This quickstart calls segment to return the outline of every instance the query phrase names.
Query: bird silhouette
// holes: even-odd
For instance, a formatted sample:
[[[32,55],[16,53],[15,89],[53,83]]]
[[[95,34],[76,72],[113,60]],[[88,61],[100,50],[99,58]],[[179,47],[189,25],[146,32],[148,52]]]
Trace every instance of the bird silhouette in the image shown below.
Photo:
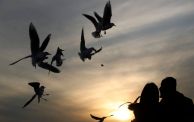
[[[93,17],[89,15],[85,14],[82,15],[84,16],[92,22],[95,27],[96,31],[92,32],[93,37],[98,38],[102,37],[100,33],[102,32],[100,31],[104,31],[104,34],[106,34],[106,30],[107,30],[113,27],[113,26],[117,26],[115,24],[111,22],[112,12],[112,10],[110,0],[106,3],[106,4],[104,8],[104,10],[103,17],[102,17],[96,12],[94,12],[94,17],[95,15],[96,19]]]
[[[137,103],[138,99],[142,96],[138,96],[135,100],[134,102],[126,102],[120,105],[119,108],[126,104],[132,104]]]
[[[101,117],[93,116],[95,115],[90,114],[91,118],[95,119],[96,120],[100,120],[97,122],[102,122],[108,117],[114,116],[113,115]]]
[[[78,54],[81,60],[84,61],[86,60],[84,59],[88,59],[91,60],[92,56],[93,55],[101,51],[102,50],[102,46],[100,49],[96,50],[96,49],[92,47],[88,48],[86,48],[85,43],[84,33],[84,29],[82,28],[81,38],[80,47],[80,52]]]
[[[40,46],[39,42],[40,43],[38,35],[36,29],[32,23],[30,23],[29,32],[29,33],[31,44],[30,43],[31,49],[31,55],[29,55],[18,60],[10,64],[11,65],[13,65],[24,59],[30,58],[30,56],[32,60],[32,64],[36,69],[36,65],[37,63],[39,67],[49,70],[55,73],[59,73],[61,71],[55,67],[51,65],[46,62],[43,61],[49,57],[46,56],[51,55],[51,54],[47,52],[44,52],[44,51],[46,48],[49,42],[51,34],[48,35],[43,42],[41,46]]]
[[[38,97],[38,104],[40,102],[40,98],[46,101],[47,101],[47,99],[41,97],[43,96],[50,95],[48,94],[43,94],[44,92],[45,86],[40,86],[40,83],[38,82],[29,82],[31,83],[27,83],[34,88],[34,91],[35,93],[30,100],[25,103],[23,107],[24,108],[32,102],[36,97],[37,95]]]
[[[65,50],[63,50],[58,47],[57,50],[56,54],[52,57],[51,66],[53,62],[56,61],[56,66],[61,66],[63,62],[63,60],[64,60],[66,59],[62,59],[61,56],[64,56],[62,52]]]

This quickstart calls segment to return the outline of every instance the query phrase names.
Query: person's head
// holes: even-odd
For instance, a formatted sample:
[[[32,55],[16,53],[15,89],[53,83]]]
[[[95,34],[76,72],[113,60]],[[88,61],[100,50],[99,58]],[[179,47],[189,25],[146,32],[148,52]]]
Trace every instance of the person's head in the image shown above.
[[[159,102],[159,91],[157,86],[153,83],[147,83],[143,89],[142,94],[141,92],[140,103],[145,104],[154,104]]]
[[[161,82],[160,91],[161,96],[159,97],[164,98],[165,98],[170,96],[176,92],[176,79],[172,77],[168,77],[164,78]]]

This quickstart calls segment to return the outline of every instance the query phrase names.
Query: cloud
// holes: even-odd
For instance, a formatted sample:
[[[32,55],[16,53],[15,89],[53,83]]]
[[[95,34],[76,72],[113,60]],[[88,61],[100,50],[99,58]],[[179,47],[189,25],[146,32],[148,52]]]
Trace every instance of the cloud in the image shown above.
[[[84,13],[91,14],[95,11],[102,15],[106,0],[82,0],[78,1],[74,0],[67,0],[63,1],[59,0],[39,0],[29,1],[21,0],[16,2],[3,0],[0,3],[0,49],[1,53],[0,76],[0,87],[2,91],[0,98],[1,103],[0,108],[0,119],[7,122],[18,121],[41,121],[63,121],[76,122],[83,121],[87,122],[91,121],[90,113],[101,115],[107,114],[115,109],[120,104],[127,101],[132,101],[140,94],[143,87],[147,82],[153,81],[159,86],[162,79],[167,76],[174,76],[178,82],[178,89],[186,95],[194,99],[192,91],[193,87],[193,66],[194,58],[193,51],[194,47],[193,38],[194,26],[193,11],[194,0],[183,1],[181,0],[174,0],[170,1],[166,0],[157,1],[153,0],[146,1],[138,0],[121,1],[115,0],[111,0],[113,11],[113,15],[112,20],[117,26],[107,31],[107,34],[101,39],[94,39],[90,34],[94,29],[93,25],[80,14]],[[28,32],[30,22],[33,22],[36,27],[42,42],[45,37],[50,33],[52,34],[47,50],[54,54],[58,46],[65,49],[64,55],[66,59],[63,66],[59,68],[63,71],[59,74],[51,73],[49,76],[47,71],[38,67],[36,69],[31,66],[31,60],[27,59],[13,66],[8,66],[8,64],[17,59],[30,53],[30,42]],[[46,91],[52,95],[48,97],[48,102],[43,101],[38,105],[35,100],[26,110],[20,108],[33,93],[33,89],[26,84],[32,81],[39,81],[46,86]],[[97,47],[103,46],[103,51],[95,55],[91,61],[82,62],[77,55],[79,48],[81,32],[83,26],[85,30],[86,45]],[[116,121],[114,117],[111,122]],[[99,66],[104,63],[104,67]]]

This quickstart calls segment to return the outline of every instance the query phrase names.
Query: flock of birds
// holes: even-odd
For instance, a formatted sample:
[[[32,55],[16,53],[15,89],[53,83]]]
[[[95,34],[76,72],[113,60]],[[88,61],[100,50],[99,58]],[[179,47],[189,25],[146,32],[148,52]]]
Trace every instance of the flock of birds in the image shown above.
[[[63,62],[65,59],[62,58],[64,50],[58,47],[55,55],[53,56],[50,64],[44,60],[48,59],[48,55],[52,55],[49,52],[45,51],[46,48],[50,40],[51,34],[48,34],[48,35],[42,43],[40,46],[40,42],[39,37],[35,26],[31,23],[30,22],[29,31],[31,51],[31,54],[20,59],[10,64],[10,65],[14,65],[22,60],[29,58],[31,58],[32,66],[36,67],[37,65],[42,68],[52,72],[55,73],[60,73],[60,69],[56,68],[62,66]],[[115,24],[111,22],[112,12],[111,4],[109,0],[106,4],[104,8],[103,18],[96,12],[94,12],[94,17],[95,15],[96,19],[90,15],[84,14],[82,15],[85,17],[89,20],[91,21],[95,28],[95,31],[91,33],[94,38],[101,38],[102,36],[101,31],[104,31],[104,34],[106,34],[106,31],[114,26],[115,26]],[[91,60],[92,56],[101,51],[102,47],[98,49],[96,49],[93,47],[86,47],[85,42],[84,34],[84,30],[82,27],[81,37],[80,48],[80,52],[78,52],[78,54],[80,58],[83,62],[87,59]],[[31,83],[27,83],[32,87],[33,87],[35,93],[30,100],[25,103],[23,107],[24,108],[30,104],[37,96],[38,98],[38,103],[39,103],[41,98],[42,99],[46,101],[48,100],[42,97],[44,96],[48,96],[50,94],[44,94],[44,92],[45,86],[40,86],[40,82],[29,82]],[[90,113],[91,118],[92,118],[99,121],[99,122],[103,122],[106,118],[113,116],[113,115],[106,116],[102,117],[98,117],[91,114]],[[55,62],[56,66],[53,66],[53,62]],[[127,102],[121,105],[121,106],[125,104],[131,102]],[[102,63],[101,66],[105,66]]]

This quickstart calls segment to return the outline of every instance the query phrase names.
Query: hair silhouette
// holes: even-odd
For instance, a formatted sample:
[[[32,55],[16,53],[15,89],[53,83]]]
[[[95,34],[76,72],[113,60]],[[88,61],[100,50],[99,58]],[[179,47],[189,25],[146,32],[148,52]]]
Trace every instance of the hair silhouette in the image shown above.
[[[133,121],[136,122],[159,122],[160,111],[159,106],[159,91],[157,86],[153,83],[147,83],[144,87],[141,94],[140,98],[140,102],[138,103],[133,103],[128,106],[128,108],[134,112],[135,118]]]
[[[147,83],[143,89],[142,94],[141,92],[140,103],[143,104],[155,104],[159,102],[159,91],[157,86],[153,83],[148,83],[148,85]]]

